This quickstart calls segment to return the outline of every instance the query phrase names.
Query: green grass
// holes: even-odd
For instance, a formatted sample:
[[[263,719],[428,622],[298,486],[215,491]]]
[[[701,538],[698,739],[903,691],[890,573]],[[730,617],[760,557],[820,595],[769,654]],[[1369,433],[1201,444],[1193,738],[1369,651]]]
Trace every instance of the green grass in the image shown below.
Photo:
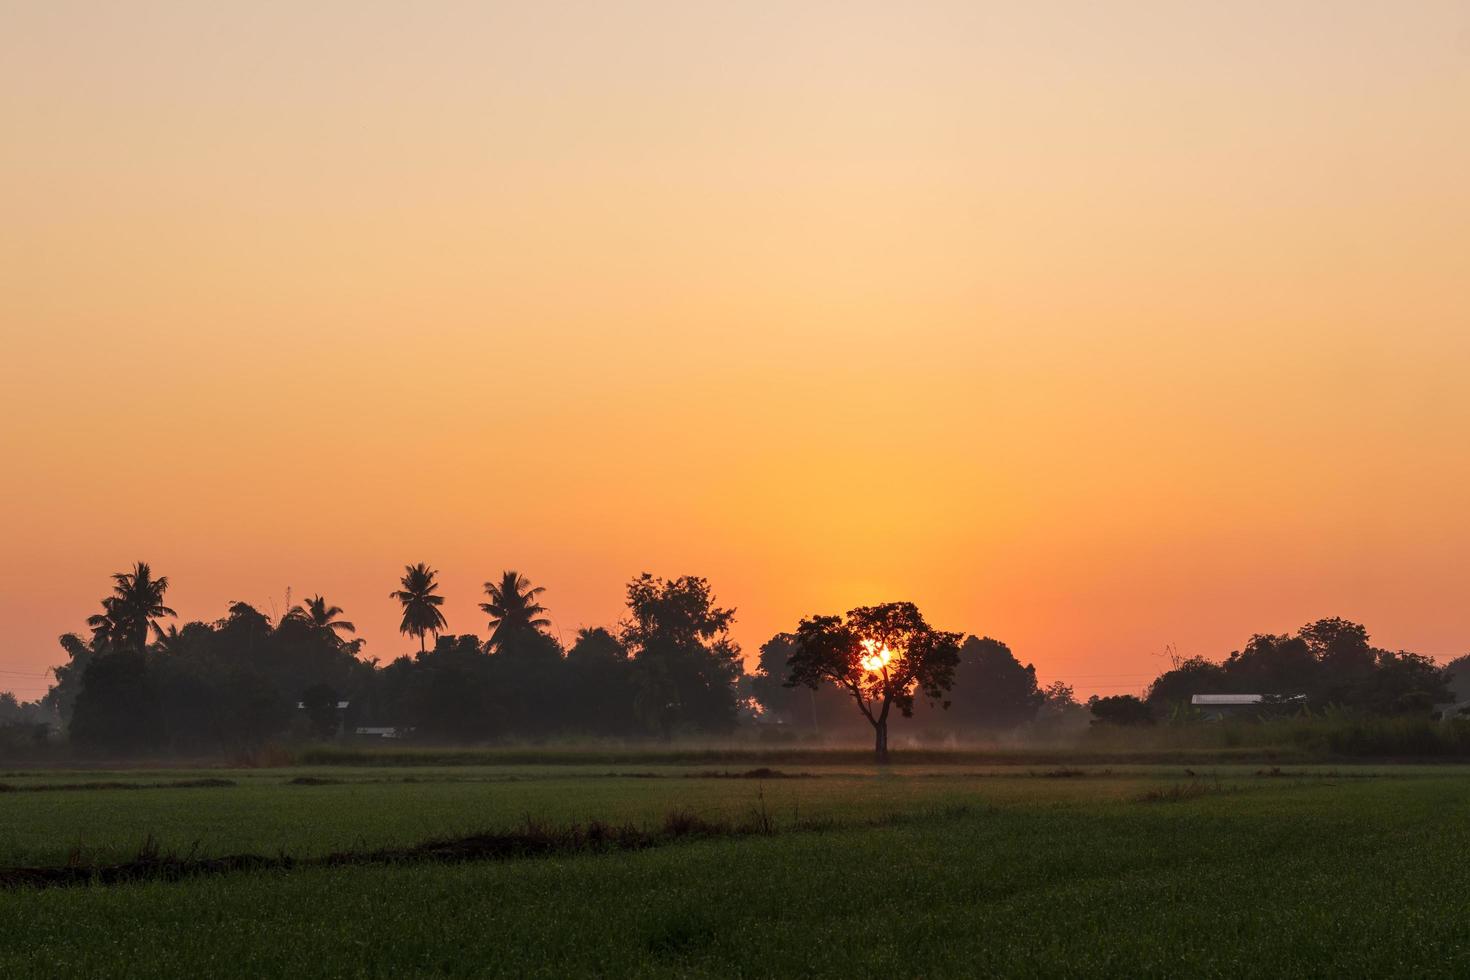
[[[610,775],[608,770],[558,766],[545,768],[301,769],[194,772],[190,771],[27,775],[0,780],[11,785],[59,787],[68,782],[133,781],[144,784],[209,776],[233,780],[234,786],[208,788],[86,789],[0,793],[0,865],[63,864],[75,855],[96,862],[127,860],[150,837],[167,851],[215,855],[245,852],[306,857],[354,848],[406,845],[428,838],[511,828],[529,821],[555,825],[598,820],[639,825],[659,823],[671,809],[686,809],[708,819],[738,820],[759,804],[787,823],[797,818],[858,820],[959,804],[1019,805],[1126,796],[1162,778],[1153,770],[1066,780],[1027,775],[1047,768],[989,770],[992,774],[921,767],[901,768],[879,776],[872,767],[826,767],[806,778],[769,779],[705,778],[697,767],[646,767]],[[301,778],[336,780],[322,785],[297,785]]]
[[[732,818],[764,805],[777,833],[669,843],[650,850],[454,864],[303,868],[111,886],[0,891],[0,976],[221,975],[280,976],[498,975],[821,976],[1219,976],[1264,975],[1450,976],[1470,973],[1470,893],[1461,868],[1470,843],[1470,774],[1451,767],[1285,767],[1279,776],[1255,775],[1262,767],[1220,767],[1188,777],[1181,767],[1082,767],[1085,776],[1045,777],[1020,768],[902,767],[883,775],[856,765],[809,769],[820,778],[776,780],[685,778],[688,768],[662,767],[660,778],[636,778],[576,767],[211,771],[238,785],[201,789],[49,790],[0,794],[0,864],[63,862],[77,834],[99,855],[128,856],[149,832],[171,845],[311,855],[370,843],[402,843],[537,820],[568,823],[594,818],[654,824],[672,807]],[[187,778],[197,773],[5,774],[0,782]],[[351,780],[333,785],[291,785],[303,774]],[[798,809],[802,820],[826,819],[825,829],[793,829]]]

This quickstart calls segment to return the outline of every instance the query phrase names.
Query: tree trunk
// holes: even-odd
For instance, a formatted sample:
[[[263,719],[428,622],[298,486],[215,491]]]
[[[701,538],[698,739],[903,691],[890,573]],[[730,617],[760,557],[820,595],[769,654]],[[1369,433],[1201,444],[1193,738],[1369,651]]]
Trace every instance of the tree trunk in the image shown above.
[[[877,764],[888,764],[887,721],[885,718],[875,724],[875,750]]]

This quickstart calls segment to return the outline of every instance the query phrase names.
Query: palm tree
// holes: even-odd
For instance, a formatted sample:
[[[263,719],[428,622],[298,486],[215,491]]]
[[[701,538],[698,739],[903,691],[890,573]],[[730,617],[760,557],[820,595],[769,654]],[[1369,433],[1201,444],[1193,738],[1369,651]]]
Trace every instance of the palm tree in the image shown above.
[[[103,612],[89,617],[87,623],[92,635],[91,646],[94,651],[101,651],[109,649],[120,648],[125,643],[124,630],[116,613],[114,600],[110,597],[102,600]]]
[[[390,593],[390,597],[397,599],[403,607],[403,616],[400,626],[400,633],[419,636],[422,654],[425,649],[425,635],[431,631],[437,636],[440,630],[448,624],[438,607],[444,602],[443,597],[436,594],[438,587],[435,577],[437,572],[423,563],[405,567],[405,573],[400,581],[402,588]]]
[[[491,617],[489,624],[492,630],[490,645],[500,649],[517,638],[534,633],[540,634],[542,628],[550,625],[550,621],[542,616],[547,611],[535,598],[546,590],[540,587],[532,588],[528,579],[514,571],[504,571],[500,582],[485,582],[484,591],[491,601],[480,604],[479,608]]]
[[[166,630],[160,630],[156,637],[155,649],[161,653],[172,656],[177,656],[186,652],[188,645],[186,635],[179,630],[176,624],[170,624]]]
[[[176,616],[176,612],[162,603],[169,584],[167,576],[153,577],[150,565],[138,561],[131,572],[116,573],[112,577],[114,581],[113,594],[103,599],[103,613],[89,617],[88,624],[93,632],[94,643],[118,649],[130,649],[141,653],[146,646],[150,630],[157,636],[163,635],[156,619]]]
[[[311,632],[329,639],[331,645],[339,647],[344,646],[344,640],[338,633],[356,633],[355,624],[338,618],[343,612],[342,608],[334,605],[329,605],[321,595],[316,595],[302,604],[295,605],[287,614],[287,618],[303,624],[309,628]]]

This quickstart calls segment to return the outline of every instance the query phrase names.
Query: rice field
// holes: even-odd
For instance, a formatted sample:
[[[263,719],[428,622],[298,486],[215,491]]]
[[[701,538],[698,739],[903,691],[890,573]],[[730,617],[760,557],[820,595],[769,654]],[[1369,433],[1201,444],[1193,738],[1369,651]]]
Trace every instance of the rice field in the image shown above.
[[[179,874],[54,887],[0,886],[0,976],[988,976],[1449,976],[1470,974],[1470,904],[1462,873],[1470,842],[1470,771],[1451,766],[1176,765],[1044,766],[897,765],[884,770],[847,762],[771,769],[670,764],[379,766],[0,773],[0,867],[93,869],[171,859]],[[421,847],[488,834],[509,845],[495,852]],[[209,860],[254,854],[267,865],[222,871]]]

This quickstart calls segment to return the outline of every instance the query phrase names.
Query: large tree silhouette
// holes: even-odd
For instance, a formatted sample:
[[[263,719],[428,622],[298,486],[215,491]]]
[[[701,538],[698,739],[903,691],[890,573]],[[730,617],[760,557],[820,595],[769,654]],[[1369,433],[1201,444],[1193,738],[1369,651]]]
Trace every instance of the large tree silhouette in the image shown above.
[[[112,576],[114,583],[112,594],[103,599],[103,612],[89,618],[88,625],[92,629],[94,645],[97,649],[129,650],[140,653],[146,648],[150,631],[162,635],[156,621],[161,618],[176,616],[175,611],[162,603],[170,581],[164,576],[155,578],[148,563],[138,561],[131,572],[120,572]]]
[[[400,581],[401,589],[390,592],[390,597],[397,599],[404,610],[399,631],[406,635],[418,636],[422,655],[425,651],[425,636],[431,632],[437,635],[448,623],[439,608],[445,599],[437,593],[436,571],[423,562],[405,567],[405,572]]]
[[[740,700],[737,685],[743,670],[739,647],[727,633],[735,610],[718,607],[708,581],[695,575],[666,580],[644,573],[627,586],[629,617],[622,625],[620,640],[633,655],[634,709],[641,721],[667,738],[680,729],[709,732],[730,730],[736,725]]]
[[[519,640],[539,638],[543,628],[550,625],[550,620],[541,615],[548,611],[536,600],[545,590],[540,587],[532,587],[528,579],[514,571],[504,571],[499,582],[485,582],[484,591],[489,600],[478,607],[490,617],[489,625],[492,630],[489,645],[499,651],[516,645]]]
[[[969,636],[960,647],[960,660],[955,673],[955,694],[952,713],[958,725],[972,730],[993,731],[1012,729],[1032,721],[1045,700],[1036,679],[1034,666],[1020,663],[1006,644],[992,638]]]
[[[916,695],[922,692],[930,702],[938,702],[952,685],[954,672],[959,660],[960,634],[933,630],[911,602],[896,602],[852,609],[846,616],[816,616],[800,621],[788,662],[789,674],[786,683],[790,686],[804,685],[814,690],[827,683],[845,690],[874,729],[876,761],[882,763],[888,760],[888,722],[894,706],[906,717],[911,716]]]

